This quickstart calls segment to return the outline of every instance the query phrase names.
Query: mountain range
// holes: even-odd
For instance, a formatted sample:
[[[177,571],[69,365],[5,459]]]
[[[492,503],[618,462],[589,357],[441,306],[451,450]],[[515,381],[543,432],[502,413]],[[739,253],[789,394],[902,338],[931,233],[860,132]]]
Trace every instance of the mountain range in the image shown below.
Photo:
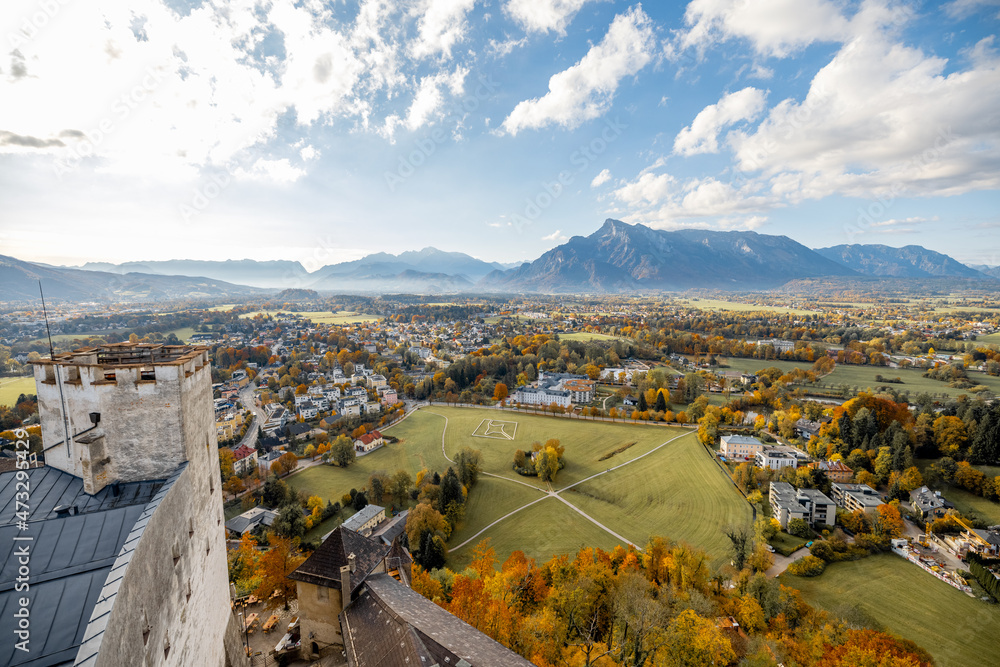
[[[1000,267],[966,266],[948,256],[919,246],[845,245],[813,250],[789,238],[746,231],[660,230],[610,219],[589,236],[575,236],[532,261],[514,265],[485,262],[460,252],[445,252],[432,247],[397,254],[376,253],[357,260],[324,266],[311,272],[295,261],[228,260],[224,261],[176,260],[116,264],[89,262],[81,267],[57,267],[0,256],[0,301],[35,300],[38,280],[42,280],[49,298],[71,301],[154,301],[178,298],[244,297],[286,289],[315,290],[322,292],[484,293],[489,292],[540,293],[627,293],[683,290],[697,288],[732,290],[773,289],[792,281],[816,278],[954,278],[995,283],[1000,277]]]

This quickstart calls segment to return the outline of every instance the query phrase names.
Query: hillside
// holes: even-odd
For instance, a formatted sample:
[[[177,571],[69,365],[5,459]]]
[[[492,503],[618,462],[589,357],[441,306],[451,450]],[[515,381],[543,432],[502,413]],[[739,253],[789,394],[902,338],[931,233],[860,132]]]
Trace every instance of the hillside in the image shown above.
[[[947,277],[972,278],[992,281],[994,278],[961,263],[946,255],[919,246],[911,245],[898,248],[877,244],[850,244],[817,249],[817,253],[829,259],[864,275],[904,278]]]
[[[758,234],[754,232],[719,232],[699,230],[664,231],[608,219],[598,231],[586,237],[577,236],[544,254],[538,259],[509,271],[491,273],[478,284],[481,289],[539,292],[619,292],[635,290],[681,290],[697,287],[727,289],[751,289],[776,287],[794,279],[829,275],[844,276],[855,275],[854,271],[825,258],[787,237]]]

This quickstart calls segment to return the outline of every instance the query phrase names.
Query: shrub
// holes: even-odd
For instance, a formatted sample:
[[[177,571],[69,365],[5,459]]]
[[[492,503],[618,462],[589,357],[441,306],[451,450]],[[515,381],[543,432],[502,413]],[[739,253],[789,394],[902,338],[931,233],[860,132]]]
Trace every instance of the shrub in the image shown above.
[[[812,536],[812,532],[807,522],[803,519],[794,518],[789,520],[787,526],[787,533],[803,538],[808,538]]]
[[[808,555],[801,558],[790,564],[787,568],[788,572],[796,576],[810,577],[817,576],[823,572],[826,566],[826,562],[820,558],[812,555]]]

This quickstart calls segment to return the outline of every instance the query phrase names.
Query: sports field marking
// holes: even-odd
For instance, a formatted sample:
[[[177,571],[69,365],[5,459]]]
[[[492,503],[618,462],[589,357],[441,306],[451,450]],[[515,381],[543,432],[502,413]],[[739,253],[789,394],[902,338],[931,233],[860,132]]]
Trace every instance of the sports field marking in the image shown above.
[[[496,439],[514,440],[516,435],[517,425],[518,423],[514,421],[506,421],[487,419],[483,419],[472,433],[473,437],[482,437]]]

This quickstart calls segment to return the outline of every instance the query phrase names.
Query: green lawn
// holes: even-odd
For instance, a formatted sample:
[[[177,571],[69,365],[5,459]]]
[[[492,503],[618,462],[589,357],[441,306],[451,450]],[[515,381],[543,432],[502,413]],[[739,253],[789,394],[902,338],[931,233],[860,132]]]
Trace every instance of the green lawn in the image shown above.
[[[948,485],[944,485],[938,488],[946,499],[954,504],[956,508],[962,515],[970,518],[979,517],[985,520],[991,525],[1000,524],[1000,503],[994,502],[975,495],[963,489]],[[976,465],[975,467],[991,477],[1000,476],[1000,466],[994,466]],[[915,464],[924,475],[936,459],[916,459]]]
[[[601,341],[613,341],[622,340],[621,337],[599,333],[585,332],[572,332],[570,333],[559,334],[559,339],[565,341],[580,341],[587,342],[592,340]]]
[[[729,368],[720,368],[717,370],[726,371],[738,371],[746,373],[754,373],[765,368],[776,367],[784,372],[788,372],[798,368],[804,370],[810,370],[813,364],[808,362],[804,362],[777,360],[767,360],[747,358],[718,357],[719,364],[727,366]]]
[[[563,497],[601,523],[641,546],[652,536],[664,536],[705,550],[718,565],[727,560],[728,541],[720,529],[729,522],[750,522],[751,510],[727,477],[711,459],[694,434],[690,433],[635,464],[582,484],[562,493]],[[615,457],[608,462],[617,465]]]
[[[845,384],[849,386],[857,386],[861,389],[878,386],[875,376],[881,375],[887,378],[901,378],[905,384],[892,384],[891,386],[898,391],[909,391],[911,395],[924,392],[954,396],[970,393],[968,389],[949,388],[947,383],[923,377],[924,370],[918,369],[898,369],[879,367],[838,364],[833,372],[821,379],[819,383],[832,384]],[[1000,393],[1000,377],[993,377],[980,373],[970,373],[970,378],[974,383],[987,385],[994,393]]]
[[[739,312],[755,312],[762,311],[787,314],[806,315],[822,312],[815,310],[809,310],[778,306],[750,304],[737,302],[714,299],[691,298],[686,300],[677,302],[681,305],[685,305],[703,310],[725,310]]]
[[[1000,332],[979,336],[978,335],[976,342],[979,343],[996,344],[1000,344]]]
[[[786,556],[790,555],[806,544],[810,540],[791,535],[783,531],[779,531],[769,542],[775,549],[779,553]]]
[[[520,550],[540,564],[559,554],[574,554],[584,547],[595,547],[610,551],[619,543],[614,537],[554,498],[546,498],[537,504],[522,511],[482,535],[482,539],[489,538],[498,558],[503,562],[514,550]],[[448,557],[448,567],[455,571],[463,570],[471,559],[474,544],[451,553]]]
[[[178,339],[183,343],[187,341],[196,331],[193,327],[185,327],[163,332],[163,336],[166,338],[171,333],[175,334]]]
[[[339,311],[336,313],[329,311],[303,311],[299,312],[285,311],[267,311],[259,310],[239,315],[241,319],[246,318],[251,318],[257,315],[266,315],[275,316],[280,312],[293,314],[312,321],[317,324],[345,324],[375,322],[379,320],[381,316],[347,311]]]
[[[1000,634],[1000,610],[970,597],[895,555],[885,554],[859,560],[831,564],[821,576],[813,578],[801,578],[784,573],[780,578],[784,584],[800,590],[807,601],[820,608],[832,611],[843,605],[858,605],[892,632],[917,643],[930,652],[940,667],[966,667],[972,665],[995,664]]]
[[[0,378],[0,405],[14,406],[20,394],[36,394],[36,389],[34,375],[21,377],[8,377]]]

